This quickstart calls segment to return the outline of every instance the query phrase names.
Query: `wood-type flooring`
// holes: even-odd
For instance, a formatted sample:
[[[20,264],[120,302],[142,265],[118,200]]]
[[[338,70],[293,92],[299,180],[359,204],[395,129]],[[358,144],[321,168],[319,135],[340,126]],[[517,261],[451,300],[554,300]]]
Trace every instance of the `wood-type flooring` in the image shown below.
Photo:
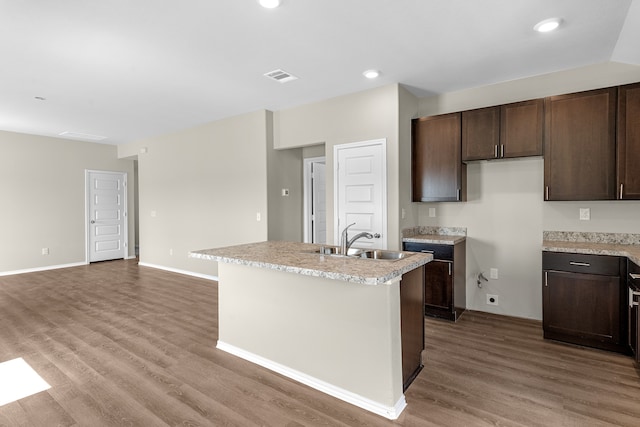
[[[0,426],[450,426],[640,426],[640,377],[631,357],[543,340],[540,322],[467,311],[457,323],[426,319],[426,366],[406,392],[408,406],[397,421],[389,421],[216,349],[217,327],[217,282],[138,266],[136,260],[121,260],[63,269],[0,277],[0,362],[22,357],[53,387],[48,390],[0,407]]]

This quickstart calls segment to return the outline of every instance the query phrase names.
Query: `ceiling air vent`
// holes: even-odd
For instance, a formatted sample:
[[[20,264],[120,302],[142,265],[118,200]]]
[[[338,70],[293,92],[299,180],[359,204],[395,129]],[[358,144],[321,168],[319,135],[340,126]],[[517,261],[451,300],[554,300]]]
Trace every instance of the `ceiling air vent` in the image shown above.
[[[106,139],[106,137],[104,136],[88,134],[75,132],[66,131],[61,133],[58,135],[67,138],[69,138],[85,140],[98,141]]]
[[[272,71],[265,74],[263,75],[273,80],[277,81],[281,83],[284,83],[298,79],[297,77],[283,70],[279,69]]]

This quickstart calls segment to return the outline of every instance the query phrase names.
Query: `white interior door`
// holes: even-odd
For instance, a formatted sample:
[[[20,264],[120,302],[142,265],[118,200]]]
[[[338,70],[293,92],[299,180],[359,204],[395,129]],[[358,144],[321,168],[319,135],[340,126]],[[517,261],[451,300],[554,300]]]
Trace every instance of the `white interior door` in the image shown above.
[[[386,233],[387,229],[386,170],[386,139],[350,144],[334,146],[335,172],[335,209],[336,213],[335,230],[335,242],[339,243],[341,230],[349,224],[356,223],[349,230],[349,239],[359,232],[368,232],[377,236],[373,239],[359,239],[353,247],[387,249]]]
[[[87,209],[88,261],[93,262],[126,258],[128,242],[127,231],[127,174],[122,172],[86,171],[87,187]]]

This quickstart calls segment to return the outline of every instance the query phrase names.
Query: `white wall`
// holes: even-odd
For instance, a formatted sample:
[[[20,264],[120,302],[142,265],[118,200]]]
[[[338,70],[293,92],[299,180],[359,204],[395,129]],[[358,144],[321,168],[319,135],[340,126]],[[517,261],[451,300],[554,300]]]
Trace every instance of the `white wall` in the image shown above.
[[[541,319],[541,246],[543,230],[617,232],[640,233],[640,202],[543,202],[543,162],[542,158],[469,163],[467,170],[468,203],[419,203],[419,224],[468,227],[467,254],[467,304],[471,309],[528,318]],[[419,116],[425,116],[507,103],[553,95],[580,91],[640,81],[640,67],[622,64],[608,63],[597,65],[420,99]],[[498,268],[499,279],[484,283],[482,290],[476,286],[476,275],[483,270],[488,278],[489,268]],[[579,221],[579,207],[591,207],[592,221]],[[486,305],[486,293],[499,295],[499,307]],[[436,207],[437,218],[428,217],[428,207]]]
[[[133,162],[129,160],[118,160],[116,146],[0,131],[0,193],[3,198],[0,214],[0,274],[33,269],[48,268],[86,262],[85,203],[85,169],[127,172],[130,190],[134,184]],[[134,256],[135,229],[134,224],[134,195],[131,189],[128,193],[129,221],[129,256]],[[42,248],[49,248],[50,255],[42,255]]]
[[[213,276],[217,276],[217,264],[188,258],[188,253],[194,250],[267,240],[268,213],[267,208],[267,185],[268,111],[259,111],[203,125],[198,127],[121,146],[118,152],[121,157],[138,156],[140,222],[140,261],[145,264]],[[261,215],[261,221],[256,221],[258,211]],[[147,153],[139,153],[144,146]]]

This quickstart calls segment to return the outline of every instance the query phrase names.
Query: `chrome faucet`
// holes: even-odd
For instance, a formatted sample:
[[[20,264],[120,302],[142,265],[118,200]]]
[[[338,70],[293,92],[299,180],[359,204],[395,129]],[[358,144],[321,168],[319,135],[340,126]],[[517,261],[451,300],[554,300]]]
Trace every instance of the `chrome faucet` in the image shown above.
[[[370,239],[374,237],[371,233],[366,232],[362,232],[356,235],[352,238],[348,240],[348,229],[357,223],[352,223],[344,228],[341,234],[340,245],[340,253],[347,256],[349,248],[355,243],[355,241],[363,237]]]

